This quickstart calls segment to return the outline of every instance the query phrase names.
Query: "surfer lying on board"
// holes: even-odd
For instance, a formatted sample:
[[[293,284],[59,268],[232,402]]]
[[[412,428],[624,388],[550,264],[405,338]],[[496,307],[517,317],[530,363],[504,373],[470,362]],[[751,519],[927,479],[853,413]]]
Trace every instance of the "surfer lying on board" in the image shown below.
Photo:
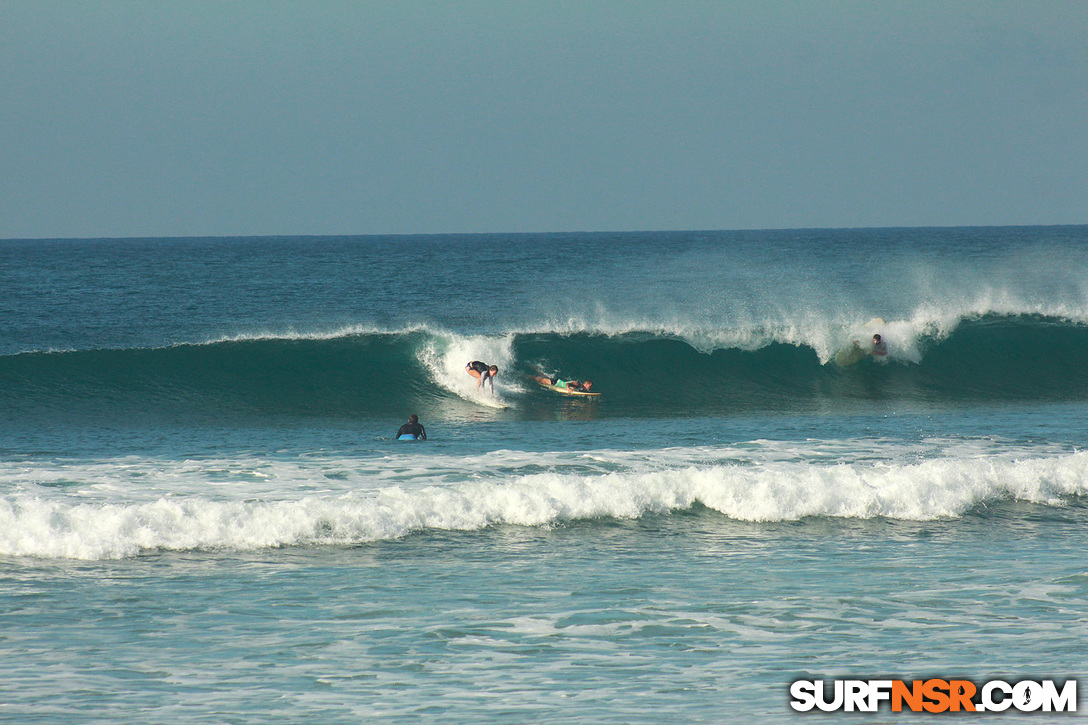
[[[533,379],[542,384],[550,385],[554,387],[564,387],[568,390],[583,392],[590,392],[593,385],[593,381],[589,379],[582,381],[565,381],[556,377],[538,376],[533,376]]]
[[[419,440],[426,440],[427,436],[424,426],[418,423],[418,417],[415,413],[409,416],[408,422],[400,427],[396,435],[398,439],[406,435],[410,435]]]
[[[466,372],[479,380],[478,387],[482,387],[486,381],[490,384],[491,392],[494,393],[494,378],[498,372],[497,366],[493,365],[489,365],[480,361],[472,361],[466,365]]]

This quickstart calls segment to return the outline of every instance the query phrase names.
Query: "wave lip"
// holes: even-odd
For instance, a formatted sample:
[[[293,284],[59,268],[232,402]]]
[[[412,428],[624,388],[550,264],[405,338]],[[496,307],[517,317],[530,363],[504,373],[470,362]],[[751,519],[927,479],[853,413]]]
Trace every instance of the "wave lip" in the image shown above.
[[[1072,497],[1088,495],[1088,452],[1022,460],[1008,457],[935,459],[918,463],[836,464],[777,462],[754,466],[734,464],[672,468],[655,471],[619,471],[590,476],[571,473],[540,473],[503,479],[409,489],[397,485],[366,494],[316,495],[284,500],[215,501],[201,496],[166,496],[140,503],[93,503],[19,495],[0,497],[0,555],[19,557],[102,559],[129,557],[156,550],[251,550],[287,546],[352,545],[397,538],[426,530],[477,530],[499,525],[544,526],[608,518],[632,518],[688,510],[698,504],[736,520],[755,522],[793,521],[813,517],[926,520],[961,516],[981,504],[1015,500],[1061,507]]]

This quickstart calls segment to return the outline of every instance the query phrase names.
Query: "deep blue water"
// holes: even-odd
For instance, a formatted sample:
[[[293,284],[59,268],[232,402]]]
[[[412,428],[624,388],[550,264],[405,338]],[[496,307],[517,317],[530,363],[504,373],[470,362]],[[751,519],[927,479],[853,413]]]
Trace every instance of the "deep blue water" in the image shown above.
[[[0,718],[16,722],[355,722],[366,720],[637,722],[780,722],[790,718],[788,682],[803,677],[1076,677],[1085,669],[1087,600],[1088,226],[403,237],[0,241],[0,678]],[[593,381],[597,399],[564,398],[530,381],[537,372]],[[839,352],[877,332],[890,351],[843,367]],[[477,358],[500,366],[494,394],[478,389],[463,367]],[[401,444],[392,436],[409,413],[419,413],[431,440]],[[910,721],[884,711],[874,721]]]

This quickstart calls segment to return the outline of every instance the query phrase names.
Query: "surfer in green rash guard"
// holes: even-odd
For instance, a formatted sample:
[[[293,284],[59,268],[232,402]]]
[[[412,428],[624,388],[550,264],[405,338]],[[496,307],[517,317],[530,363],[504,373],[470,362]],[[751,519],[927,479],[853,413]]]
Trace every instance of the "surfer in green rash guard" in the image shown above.
[[[533,376],[533,379],[542,384],[557,387],[565,388],[570,391],[583,392],[590,392],[593,385],[593,381],[589,379],[582,381],[565,381],[557,377]]]

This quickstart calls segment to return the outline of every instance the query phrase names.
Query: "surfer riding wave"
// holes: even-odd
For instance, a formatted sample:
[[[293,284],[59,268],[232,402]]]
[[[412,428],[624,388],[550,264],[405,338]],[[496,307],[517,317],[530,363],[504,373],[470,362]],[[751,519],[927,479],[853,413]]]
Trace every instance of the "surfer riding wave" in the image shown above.
[[[485,382],[489,384],[492,393],[494,393],[494,378],[499,372],[497,365],[489,365],[480,361],[472,361],[466,365],[466,372],[470,375],[478,379],[478,387],[483,387]]]

